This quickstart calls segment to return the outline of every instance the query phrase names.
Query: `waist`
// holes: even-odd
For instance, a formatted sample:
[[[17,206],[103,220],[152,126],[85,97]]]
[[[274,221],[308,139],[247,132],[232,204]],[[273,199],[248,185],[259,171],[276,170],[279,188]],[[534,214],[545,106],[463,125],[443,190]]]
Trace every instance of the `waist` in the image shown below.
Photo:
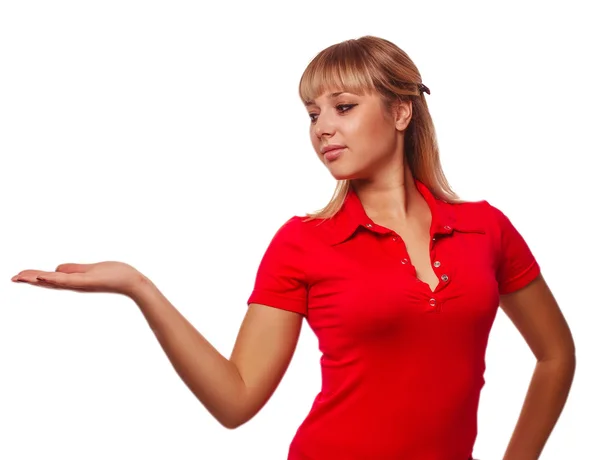
[[[350,398],[340,402],[333,399],[317,398],[310,412],[298,429],[290,447],[290,456],[288,460],[300,460],[304,458],[313,460],[401,460],[468,460],[475,442],[477,431],[477,395],[473,396],[473,401],[464,401],[457,407],[453,404],[444,406],[433,400],[430,405],[424,401],[414,404],[410,401],[379,400],[379,404],[364,404]]]

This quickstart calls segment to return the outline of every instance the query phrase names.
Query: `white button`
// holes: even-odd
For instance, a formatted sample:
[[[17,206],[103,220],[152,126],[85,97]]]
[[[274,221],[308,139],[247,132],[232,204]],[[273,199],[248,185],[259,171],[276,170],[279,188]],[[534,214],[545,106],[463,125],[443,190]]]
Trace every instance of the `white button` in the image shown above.
[[[366,225],[367,228],[371,228],[372,226],[372,224],[368,223]]]
[[[451,227],[447,225],[443,227],[445,228],[444,229],[449,231],[450,229],[451,231]]]
[[[445,282],[449,281],[448,280],[448,276],[445,274],[441,276],[441,280]]]
[[[435,241],[436,241],[436,237],[433,237],[432,240]]]
[[[405,258],[401,260],[402,265],[403,264],[407,264],[408,262],[409,261]]]
[[[436,300],[433,298],[432,297],[429,301],[430,306],[432,306],[432,307],[436,305]]]
[[[435,266],[433,267],[437,267],[436,268],[440,266],[442,264],[438,261],[435,261],[433,265]]]
[[[398,238],[397,237],[393,237],[392,239],[394,242],[398,241]]]

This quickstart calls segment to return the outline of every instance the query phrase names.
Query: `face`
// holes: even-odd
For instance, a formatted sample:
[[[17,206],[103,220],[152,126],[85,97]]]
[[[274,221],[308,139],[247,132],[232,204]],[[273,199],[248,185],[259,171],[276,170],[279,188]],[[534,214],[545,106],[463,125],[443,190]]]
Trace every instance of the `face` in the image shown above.
[[[318,156],[336,179],[370,179],[384,168],[402,166],[404,131],[408,125],[411,115],[411,104],[407,102],[399,102],[389,110],[380,96],[376,94],[364,94],[360,95],[347,92],[327,91],[306,106],[310,117],[310,135],[312,144]]]

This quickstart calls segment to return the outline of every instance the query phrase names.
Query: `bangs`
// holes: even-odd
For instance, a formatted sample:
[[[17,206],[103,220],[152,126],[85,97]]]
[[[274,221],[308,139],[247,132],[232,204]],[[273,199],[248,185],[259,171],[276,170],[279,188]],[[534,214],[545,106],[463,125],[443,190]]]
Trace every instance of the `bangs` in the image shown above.
[[[361,95],[372,92],[376,89],[373,77],[369,71],[369,67],[366,61],[367,57],[359,45],[354,40],[334,45],[322,51],[312,60],[301,77],[299,88],[299,95],[303,102],[307,104],[326,91],[343,91]]]

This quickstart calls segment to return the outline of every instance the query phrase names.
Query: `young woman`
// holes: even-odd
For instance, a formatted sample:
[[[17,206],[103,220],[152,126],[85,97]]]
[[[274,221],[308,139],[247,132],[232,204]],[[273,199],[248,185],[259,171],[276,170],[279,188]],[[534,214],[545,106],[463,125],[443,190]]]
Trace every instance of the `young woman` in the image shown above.
[[[304,318],[317,336],[322,354],[322,389],[291,443],[288,460],[351,460],[355,459],[466,460],[471,457],[477,431],[477,411],[485,366],[484,359],[488,336],[499,305],[526,339],[537,360],[528,394],[504,460],[537,460],[565,402],[575,370],[575,351],[570,331],[529,247],[507,217],[487,201],[463,202],[452,192],[441,169],[434,129],[424,95],[429,92],[412,60],[393,43],[373,36],[336,44],[319,53],[302,74],[299,91],[310,120],[310,135],[316,154],[338,183],[332,200],[319,213],[289,218],[275,234],[260,264],[246,314],[230,358],[224,357],[184,318],[149,279],[127,263],[62,264],[53,272],[25,269],[12,280],[50,288],[119,293],[130,297],[139,307],[179,375],[210,413],[224,426],[232,429],[249,421],[268,401],[290,364]]]

